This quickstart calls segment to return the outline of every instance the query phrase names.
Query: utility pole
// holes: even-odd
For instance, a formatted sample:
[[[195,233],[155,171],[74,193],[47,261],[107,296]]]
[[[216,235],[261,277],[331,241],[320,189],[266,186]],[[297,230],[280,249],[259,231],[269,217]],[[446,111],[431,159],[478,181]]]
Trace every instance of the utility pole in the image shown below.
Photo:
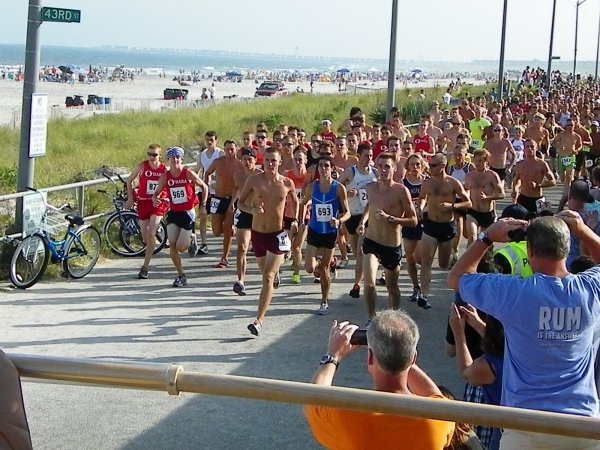
[[[547,71],[547,85],[549,92],[551,89],[552,80],[551,73],[552,61],[553,53],[553,49],[554,29],[555,25],[556,5],[556,0],[553,0],[553,5],[551,25],[550,43],[549,48],[548,64]]]
[[[398,0],[393,0],[392,3],[391,27],[390,46],[388,76],[386,120],[389,120],[390,110],[394,105],[395,101],[395,86],[396,64],[396,53],[397,31],[398,7]]]
[[[505,50],[506,27],[507,13],[507,6],[508,0],[504,0],[503,12],[503,16],[501,36],[500,56],[499,65],[498,90],[498,97],[500,101],[503,98],[504,94],[504,72]]]
[[[575,32],[574,47],[573,70],[573,82],[575,86],[576,80],[576,73],[577,57],[578,35],[578,27],[579,7],[588,0],[579,0],[576,4],[576,13]]]

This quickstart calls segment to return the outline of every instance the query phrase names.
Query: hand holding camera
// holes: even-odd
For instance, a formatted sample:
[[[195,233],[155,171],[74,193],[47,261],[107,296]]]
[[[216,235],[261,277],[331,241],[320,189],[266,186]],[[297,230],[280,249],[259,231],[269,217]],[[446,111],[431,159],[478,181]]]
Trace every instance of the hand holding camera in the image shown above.
[[[486,229],[486,233],[489,239],[495,242],[505,242],[518,240],[516,238],[522,238],[519,240],[524,240],[525,232],[528,222],[525,220],[521,220],[510,218],[504,218],[499,220]]]

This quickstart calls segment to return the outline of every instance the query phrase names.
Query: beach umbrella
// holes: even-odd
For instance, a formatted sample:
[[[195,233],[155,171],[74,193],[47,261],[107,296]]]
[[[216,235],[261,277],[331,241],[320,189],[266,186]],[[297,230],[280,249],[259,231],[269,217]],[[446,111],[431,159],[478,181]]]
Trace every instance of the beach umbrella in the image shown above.
[[[67,66],[61,65],[57,67],[64,73],[68,73],[70,74],[74,72]]]
[[[243,75],[239,72],[235,71],[229,71],[224,74],[228,77],[239,77]]]
[[[337,70],[337,73],[341,74],[345,74],[350,73],[350,70],[347,68],[344,68]]]

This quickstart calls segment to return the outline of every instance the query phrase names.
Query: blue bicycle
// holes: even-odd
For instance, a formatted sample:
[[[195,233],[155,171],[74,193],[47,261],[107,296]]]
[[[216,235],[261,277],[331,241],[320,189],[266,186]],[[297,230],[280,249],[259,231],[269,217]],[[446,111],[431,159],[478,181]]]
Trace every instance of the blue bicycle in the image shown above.
[[[11,259],[9,274],[12,283],[16,288],[25,289],[31,287],[39,281],[43,275],[49,262],[62,264],[63,271],[62,275],[67,279],[71,278],[76,279],[84,277],[94,268],[100,254],[101,240],[99,232],[90,224],[85,224],[82,217],[69,214],[63,216],[64,210],[68,205],[57,208],[45,203],[46,209],[38,230],[18,243]],[[58,240],[53,239],[52,235],[66,224],[67,228],[62,239]]]

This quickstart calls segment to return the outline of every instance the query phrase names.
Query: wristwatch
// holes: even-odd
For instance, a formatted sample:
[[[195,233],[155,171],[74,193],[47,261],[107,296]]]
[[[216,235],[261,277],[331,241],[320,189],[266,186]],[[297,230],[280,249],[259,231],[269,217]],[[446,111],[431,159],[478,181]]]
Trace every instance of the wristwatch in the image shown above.
[[[326,354],[321,358],[320,365],[323,365],[331,363],[338,367],[339,363],[338,359],[332,356],[333,355]]]
[[[484,231],[483,231],[478,234],[477,239],[478,240],[482,242],[489,247],[493,245],[493,241],[489,238],[487,233]]]
[[[396,220],[396,218],[397,217],[389,215],[387,219],[388,223],[394,223]]]

